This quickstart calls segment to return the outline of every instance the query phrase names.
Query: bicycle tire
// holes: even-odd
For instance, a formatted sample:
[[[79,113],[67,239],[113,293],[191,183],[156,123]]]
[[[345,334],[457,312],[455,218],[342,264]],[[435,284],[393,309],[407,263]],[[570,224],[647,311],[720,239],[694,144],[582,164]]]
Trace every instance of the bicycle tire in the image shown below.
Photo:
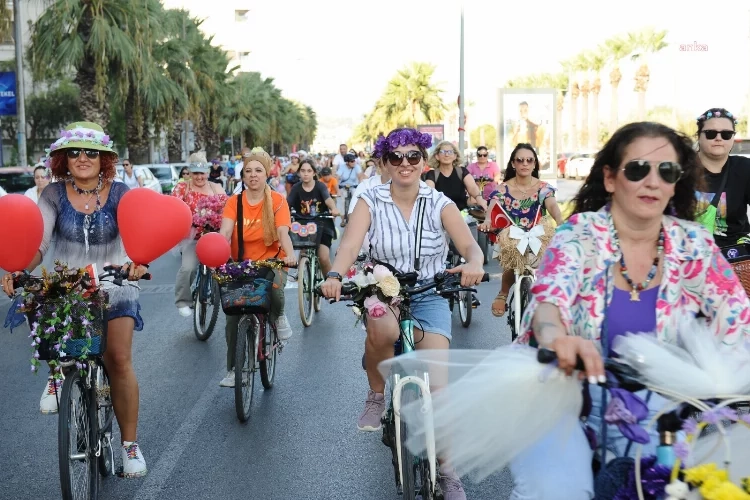
[[[511,342],[515,341],[518,335],[515,329],[515,313],[513,305],[514,301],[514,294],[515,286],[512,286],[510,290],[506,299],[506,304],[507,320],[511,333]]]
[[[100,454],[98,458],[99,473],[103,478],[115,475],[115,467],[114,448],[111,441],[112,435],[112,426],[114,418],[114,413],[111,396],[111,391],[108,374],[103,364],[98,364],[97,371],[96,386],[98,428],[98,438],[101,444]]]
[[[531,286],[531,281],[528,279],[524,279],[521,284],[519,294],[520,292],[520,315],[522,319],[530,300],[531,294],[530,290]]]
[[[62,389],[59,404],[58,435],[58,456],[61,492],[63,500],[73,500],[94,499],[98,498],[98,461],[94,459],[91,446],[98,434],[92,423],[96,421],[96,406],[92,403],[93,393],[86,388],[79,371],[71,371],[65,380]],[[84,454],[84,461],[88,468],[87,472],[86,491],[83,495],[75,491],[71,475],[71,471],[73,447],[71,441],[75,442],[75,454]],[[72,424],[77,428],[77,423],[71,422],[71,414],[74,406],[71,394],[75,388],[79,391],[81,403],[86,407],[82,413],[85,423],[84,436],[79,436],[77,432],[75,438],[71,440],[70,430]],[[84,449],[80,450],[83,444]]]
[[[303,255],[298,262],[298,300],[300,316],[303,326],[308,327],[312,324],[313,318],[313,301],[312,294],[313,280],[309,258]]]
[[[248,421],[251,413],[254,390],[254,378],[256,369],[257,353],[255,346],[256,329],[254,316],[241,318],[238,328],[235,349],[234,361],[235,375],[235,408],[238,419],[243,423]],[[247,361],[248,367],[245,367]]]
[[[279,344],[276,330],[266,318],[265,325],[263,329],[263,335],[262,346],[264,354],[263,358],[259,364],[261,382],[265,390],[270,390],[273,386],[275,376],[277,353]]]
[[[458,292],[458,296],[459,316],[463,327],[466,328],[471,324],[473,308],[472,302],[473,302],[472,296],[472,292],[466,291]]]
[[[201,274],[195,294],[193,313],[193,321],[194,333],[197,339],[201,341],[206,341],[211,337],[217,321],[220,307],[220,295],[217,282],[212,278],[210,274]],[[207,326],[205,323],[206,319],[208,306],[209,302],[213,306],[210,313]],[[204,289],[208,288],[209,297],[203,298]],[[208,287],[205,284],[206,279],[210,280]]]
[[[313,304],[315,312],[320,312],[322,308],[322,297],[319,295],[313,292],[313,300],[314,300]],[[319,261],[316,267],[316,279],[313,286],[314,288],[318,283],[322,283],[324,280],[321,267]]]
[[[416,500],[417,495],[422,489],[422,484],[417,488],[415,475],[416,463],[416,459],[406,445],[408,434],[408,430],[404,420],[400,420],[400,427],[401,459],[401,471],[403,495],[403,500]],[[417,397],[416,389],[409,387],[405,387],[401,394],[402,401],[401,406],[402,408],[410,403],[416,401]]]

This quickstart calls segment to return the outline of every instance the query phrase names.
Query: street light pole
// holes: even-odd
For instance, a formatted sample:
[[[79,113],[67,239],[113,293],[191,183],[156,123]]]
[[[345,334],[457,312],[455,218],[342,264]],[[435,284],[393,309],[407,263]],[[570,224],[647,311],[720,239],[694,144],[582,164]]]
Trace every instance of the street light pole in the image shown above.
[[[465,144],[464,140],[465,132],[464,126],[465,124],[465,115],[464,108],[465,104],[464,91],[464,10],[462,4],[461,9],[460,38],[460,81],[459,106],[459,151],[462,156],[464,154]]]
[[[27,159],[26,132],[25,101],[25,91],[23,61],[23,49],[22,26],[20,0],[14,0],[13,4],[14,12],[14,31],[15,45],[16,67],[16,87],[17,115],[18,120],[17,133],[17,137],[18,151],[20,166],[24,167],[28,166]]]

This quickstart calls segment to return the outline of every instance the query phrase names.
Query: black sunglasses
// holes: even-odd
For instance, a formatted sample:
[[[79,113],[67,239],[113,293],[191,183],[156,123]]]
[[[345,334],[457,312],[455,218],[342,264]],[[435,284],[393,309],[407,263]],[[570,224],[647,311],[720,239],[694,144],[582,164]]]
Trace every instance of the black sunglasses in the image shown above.
[[[403,159],[406,158],[408,162],[408,164],[413,166],[418,164],[423,158],[423,154],[419,151],[410,151],[406,153],[396,152],[388,152],[387,158],[389,162],[392,166],[398,166],[402,165]]]
[[[729,140],[735,135],[735,131],[727,130],[717,131],[719,130],[711,130],[707,129],[702,131],[705,135],[706,139],[711,140],[715,139],[719,133],[723,140]]]
[[[488,155],[488,153],[478,153],[477,156],[480,157],[487,157]]]
[[[98,157],[101,151],[90,149],[67,149],[67,157],[73,159],[78,158],[82,152],[90,159],[94,159]]]
[[[623,169],[626,179],[633,182],[637,182],[642,180],[648,176],[652,167],[651,163],[645,160],[632,160],[627,163]],[[661,178],[669,184],[673,184],[679,181],[683,173],[683,169],[679,163],[666,161],[658,163],[656,167]]]

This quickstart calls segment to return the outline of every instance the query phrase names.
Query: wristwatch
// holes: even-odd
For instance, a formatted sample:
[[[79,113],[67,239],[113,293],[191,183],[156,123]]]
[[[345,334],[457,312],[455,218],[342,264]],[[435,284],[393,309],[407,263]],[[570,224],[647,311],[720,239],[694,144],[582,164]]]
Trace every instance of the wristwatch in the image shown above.
[[[331,278],[336,279],[340,281],[343,281],[343,278],[341,274],[337,272],[331,271],[326,274],[326,278]]]

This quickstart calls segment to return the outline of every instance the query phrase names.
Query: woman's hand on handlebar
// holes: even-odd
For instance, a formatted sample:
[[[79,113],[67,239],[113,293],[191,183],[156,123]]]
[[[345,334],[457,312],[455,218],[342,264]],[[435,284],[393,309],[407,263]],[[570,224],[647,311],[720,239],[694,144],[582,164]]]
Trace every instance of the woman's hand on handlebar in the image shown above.
[[[567,335],[562,335],[555,338],[548,347],[556,352],[558,363],[558,367],[568,375],[572,374],[579,359],[583,361],[585,371],[579,374],[579,379],[589,378],[589,382],[593,384],[606,382],[603,359],[599,351],[596,347],[593,341],[584,339],[580,337]]]
[[[21,273],[6,273],[2,278],[2,289],[4,293],[10,297],[14,296],[15,285],[14,284],[15,278]]]
[[[342,282],[335,278],[329,278],[320,285],[321,292],[327,299],[334,299],[337,301],[340,299],[342,287]]]
[[[484,276],[485,273],[481,263],[467,262],[456,267],[448,269],[445,271],[451,274],[461,273],[461,287],[471,287],[479,284]]]
[[[121,270],[121,274],[123,277],[126,276],[128,281],[139,281],[148,271],[146,267],[142,265],[136,265],[132,262],[128,262],[122,266]]]
[[[297,265],[297,260],[296,255],[292,253],[292,254],[286,256],[282,259],[285,265],[293,267]]]

